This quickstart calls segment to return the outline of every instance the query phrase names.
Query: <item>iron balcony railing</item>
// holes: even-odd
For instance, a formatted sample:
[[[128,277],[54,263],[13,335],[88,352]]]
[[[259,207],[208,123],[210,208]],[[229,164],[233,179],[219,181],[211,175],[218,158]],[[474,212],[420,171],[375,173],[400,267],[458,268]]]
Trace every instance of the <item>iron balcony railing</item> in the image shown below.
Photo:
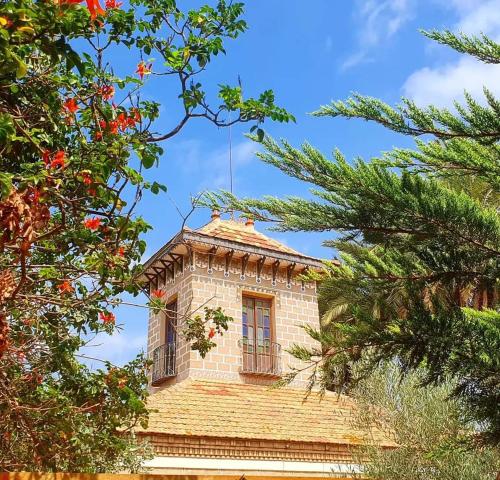
[[[243,337],[245,338],[240,339],[239,344],[242,354],[241,373],[262,375],[278,377],[281,376],[281,344],[271,342],[268,340],[260,340],[256,342],[252,339]]]
[[[166,379],[176,375],[176,343],[169,343],[160,346],[153,350],[151,358],[153,363],[152,368],[152,385],[157,385]]]

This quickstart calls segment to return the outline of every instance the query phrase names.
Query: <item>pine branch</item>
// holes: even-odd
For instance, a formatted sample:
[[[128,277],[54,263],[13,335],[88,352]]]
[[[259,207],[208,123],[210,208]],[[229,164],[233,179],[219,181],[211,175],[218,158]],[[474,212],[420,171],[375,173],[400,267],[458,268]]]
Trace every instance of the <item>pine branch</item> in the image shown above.
[[[486,63],[496,64],[500,64],[500,44],[499,44],[482,33],[480,37],[473,35],[467,35],[463,33],[455,34],[448,30],[443,31],[431,30],[433,31],[420,30],[421,33],[431,39],[448,46],[459,52],[471,55]]]
[[[438,141],[426,142],[417,139],[416,143],[418,150],[397,148],[384,154],[383,159],[379,164],[404,168],[412,168],[416,171],[428,174],[432,174],[440,178],[472,175],[483,180],[492,186],[495,190],[500,192],[500,144],[486,145],[467,139],[456,139],[450,140],[445,143]]]
[[[432,135],[440,139],[470,138],[485,144],[490,144],[500,140],[500,112],[499,103],[489,91],[484,89],[487,106],[478,105],[470,95],[466,94],[466,105],[455,104],[459,115],[454,115],[450,110],[434,107],[420,108],[411,100],[403,98],[403,103],[395,108],[378,99],[355,93],[346,101],[334,101],[330,104],[323,106],[312,115],[320,117],[325,116],[335,117],[357,118],[376,122],[396,132],[413,136]]]

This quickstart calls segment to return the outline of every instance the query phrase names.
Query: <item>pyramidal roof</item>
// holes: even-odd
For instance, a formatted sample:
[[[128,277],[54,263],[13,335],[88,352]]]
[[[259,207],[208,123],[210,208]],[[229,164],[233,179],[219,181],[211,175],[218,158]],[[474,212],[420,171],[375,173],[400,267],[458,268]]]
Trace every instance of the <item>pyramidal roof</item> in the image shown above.
[[[216,213],[210,222],[195,231],[195,232],[220,239],[231,241],[266,249],[293,255],[302,255],[302,254],[280,242],[267,236],[262,233],[255,230],[253,221],[248,219],[232,220],[226,220],[222,219]]]
[[[155,253],[143,264],[144,272],[140,277],[144,280],[154,281],[160,271],[165,268],[165,263],[175,261],[169,257],[188,255],[192,245],[196,245],[198,250],[203,248],[208,252],[215,249],[221,252],[225,251],[234,253],[234,258],[241,258],[250,256],[263,259],[264,263],[270,264],[281,261],[281,267],[299,265],[320,270],[324,267],[321,260],[304,254],[297,251],[279,241],[269,237],[255,229],[253,219],[222,219],[217,211],[213,211],[210,222],[197,229],[192,229],[186,226]]]

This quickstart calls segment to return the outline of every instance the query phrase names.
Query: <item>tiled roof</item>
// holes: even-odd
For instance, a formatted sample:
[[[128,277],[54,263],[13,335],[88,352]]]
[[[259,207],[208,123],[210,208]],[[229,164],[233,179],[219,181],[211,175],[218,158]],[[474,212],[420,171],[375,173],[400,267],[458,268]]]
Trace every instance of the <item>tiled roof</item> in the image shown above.
[[[300,253],[276,240],[270,238],[254,229],[253,226],[247,226],[242,221],[230,220],[224,220],[217,218],[199,229],[195,232],[212,236],[221,239],[239,242],[244,244],[295,255],[301,255]]]
[[[285,441],[313,442],[352,445],[360,444],[363,440],[363,433],[353,428],[352,421],[354,405],[351,399],[328,392],[322,397],[313,392],[306,400],[304,390],[285,388],[272,388],[262,385],[244,384],[188,379],[151,395],[148,401],[148,407],[151,411],[148,428],[137,433],[156,433],[178,435]],[[382,445],[390,446],[395,445],[381,433],[374,439]]]

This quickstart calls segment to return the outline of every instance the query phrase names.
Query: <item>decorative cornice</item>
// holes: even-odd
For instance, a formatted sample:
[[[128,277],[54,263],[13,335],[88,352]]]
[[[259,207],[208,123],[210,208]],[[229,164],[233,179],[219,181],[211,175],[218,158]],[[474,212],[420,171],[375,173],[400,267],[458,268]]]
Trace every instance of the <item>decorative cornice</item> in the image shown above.
[[[317,268],[323,268],[323,262],[317,258],[311,257],[305,255],[286,253],[262,247],[257,247],[236,241],[217,238],[210,235],[192,231],[184,231],[183,236],[184,240],[204,244],[208,246],[216,246],[228,249],[252,254],[258,256],[263,256],[292,263],[299,263],[299,264]]]
[[[353,447],[343,444],[337,444],[285,441],[257,440],[211,437],[188,436],[163,434],[141,434],[139,436],[150,443],[158,456],[180,456],[210,458],[218,458],[282,460],[295,461],[349,463],[353,461]]]

